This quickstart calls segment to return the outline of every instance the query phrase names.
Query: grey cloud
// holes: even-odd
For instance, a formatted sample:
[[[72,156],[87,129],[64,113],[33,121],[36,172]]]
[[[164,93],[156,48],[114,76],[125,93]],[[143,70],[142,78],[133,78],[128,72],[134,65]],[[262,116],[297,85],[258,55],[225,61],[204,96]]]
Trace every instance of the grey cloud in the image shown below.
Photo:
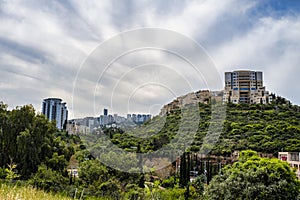
[[[43,52],[43,50],[35,48],[21,44],[12,40],[0,37],[0,46],[1,50],[14,56],[18,57],[18,58],[28,62],[35,63],[43,63],[48,62],[48,60],[46,56],[46,52]]]
[[[179,1],[99,1],[95,0],[87,1],[42,1],[16,1],[0,2],[0,21],[1,25],[0,30],[0,95],[7,104],[14,106],[32,102],[39,111],[42,98],[53,96],[62,98],[67,102],[71,116],[78,117],[90,115],[98,115],[103,108],[113,106],[114,112],[126,112],[128,102],[131,110],[138,112],[147,112],[154,104],[164,104],[175,98],[173,94],[180,95],[191,90],[183,83],[186,77],[194,90],[207,89],[206,81],[212,81],[217,78],[205,74],[207,63],[200,63],[202,72],[197,73],[185,63],[169,53],[163,52],[140,51],[129,54],[115,61],[105,73],[105,77],[100,79],[102,73],[110,60],[108,54],[119,50],[109,45],[104,51],[106,57],[98,57],[97,50],[98,45],[120,32],[143,27],[155,27],[169,29],[186,35],[200,43],[210,56],[217,67],[216,74],[222,81],[223,71],[238,69],[242,66],[254,70],[263,70],[265,74],[265,83],[268,89],[286,97],[296,103],[300,103],[300,98],[297,86],[298,82],[299,48],[299,13],[292,12],[280,13],[280,18],[270,10],[264,13],[258,10],[262,3],[258,1],[243,0]],[[166,48],[177,48],[183,51],[187,50],[186,46],[162,35],[143,35],[143,40],[157,38],[156,42],[164,42]],[[170,72],[165,68],[146,68],[127,73],[138,65],[156,63],[172,68],[185,78],[181,79],[175,72]],[[201,56],[191,50],[188,59],[193,60]],[[165,84],[166,88],[156,86],[150,82]],[[124,41],[120,38],[121,44],[129,45]],[[213,89],[218,89],[220,84],[216,84]],[[112,92],[115,97],[111,103]],[[290,85],[291,80],[296,87]],[[148,83],[145,87],[138,87]],[[167,89],[174,90],[174,94]],[[72,108],[72,99],[74,104]]]

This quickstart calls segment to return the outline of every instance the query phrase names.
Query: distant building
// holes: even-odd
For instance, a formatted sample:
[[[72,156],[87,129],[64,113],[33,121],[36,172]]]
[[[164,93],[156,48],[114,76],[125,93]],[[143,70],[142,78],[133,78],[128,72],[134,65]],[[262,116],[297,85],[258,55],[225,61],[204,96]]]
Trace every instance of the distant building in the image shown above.
[[[268,92],[263,85],[263,73],[258,71],[239,70],[237,71],[229,72],[225,72],[225,87],[223,99],[223,102],[241,103],[256,104],[266,104],[272,101],[271,97]]]
[[[103,125],[107,125],[109,123],[108,120],[108,116],[106,115],[100,115],[99,122],[99,124],[103,126]]]
[[[115,122],[114,119],[113,115],[108,115],[108,124],[111,124]]]
[[[62,99],[56,98],[46,98],[48,99],[44,99],[42,105],[42,114],[43,114],[51,121],[55,120],[56,122],[56,126],[57,128],[62,130],[67,122],[68,116],[68,112],[67,108],[66,103],[62,102]]]
[[[278,159],[282,160],[280,161],[285,161],[289,163],[291,167],[295,168],[296,170],[296,174],[299,180],[300,178],[300,152],[279,152],[278,155]]]
[[[108,114],[108,109],[104,108],[103,113],[104,116],[107,116]]]

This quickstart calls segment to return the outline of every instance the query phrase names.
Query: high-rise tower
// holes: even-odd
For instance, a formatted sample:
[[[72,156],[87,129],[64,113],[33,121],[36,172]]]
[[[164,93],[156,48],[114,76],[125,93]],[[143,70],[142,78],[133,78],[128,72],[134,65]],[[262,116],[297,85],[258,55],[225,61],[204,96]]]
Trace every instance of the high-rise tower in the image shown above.
[[[103,113],[104,116],[107,116],[108,114],[108,109],[104,108]]]
[[[56,126],[58,129],[62,129],[64,128],[64,124],[67,122],[68,116],[68,112],[67,108],[66,103],[62,102],[62,99],[56,98],[46,98],[48,99],[44,99],[42,105],[42,114],[43,114],[51,121],[55,120],[56,122]]]

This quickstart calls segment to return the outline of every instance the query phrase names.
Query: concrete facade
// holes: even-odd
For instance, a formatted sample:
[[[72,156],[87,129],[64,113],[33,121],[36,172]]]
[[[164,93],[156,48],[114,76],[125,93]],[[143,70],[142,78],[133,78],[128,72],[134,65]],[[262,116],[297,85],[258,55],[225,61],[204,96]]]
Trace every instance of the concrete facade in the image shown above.
[[[225,87],[224,91],[223,102],[230,102],[238,104],[238,103],[259,104],[266,104],[272,101],[271,97],[263,84],[263,73],[258,71],[240,70],[236,71],[230,72],[225,72]]]
[[[296,174],[299,180],[300,178],[300,152],[279,152],[278,155],[278,159],[282,160],[280,161],[285,161],[289,163],[291,167],[296,169]]]

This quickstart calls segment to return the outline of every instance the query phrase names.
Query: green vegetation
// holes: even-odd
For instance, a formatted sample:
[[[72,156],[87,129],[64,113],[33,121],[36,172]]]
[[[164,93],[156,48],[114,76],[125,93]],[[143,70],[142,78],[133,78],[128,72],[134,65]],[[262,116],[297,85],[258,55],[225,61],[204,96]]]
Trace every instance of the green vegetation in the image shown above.
[[[230,155],[233,150],[242,150],[251,149],[258,152],[275,154],[280,151],[300,151],[300,110],[299,106],[287,104],[277,104],[273,103],[268,105],[236,105],[228,104],[227,115],[224,125],[224,130],[217,145],[212,153],[212,154],[223,155]]]
[[[206,196],[210,200],[230,200],[232,199],[241,200],[262,199],[260,200],[277,199],[296,199],[299,194],[300,188],[300,181],[296,178],[294,173],[288,164],[272,157],[272,159],[259,157],[255,151],[242,151],[240,154],[239,160],[229,167],[224,170],[222,176],[215,176],[209,185]]]
[[[38,190],[30,186],[20,186],[8,184],[0,184],[0,199],[5,200],[14,200],[18,199],[23,200],[70,200],[72,199],[56,194],[52,194],[41,191]]]
[[[48,167],[62,171],[64,170],[70,158],[74,153],[76,144],[81,140],[76,136],[70,136],[57,130],[54,123],[50,123],[43,115],[36,115],[33,106],[28,105],[14,109],[11,111],[7,111],[7,105],[0,102],[0,167],[5,168],[9,165],[15,165],[15,169],[19,174],[21,179],[27,179],[38,170],[38,166],[43,163]]]
[[[273,103],[265,105],[259,104],[227,104],[226,113],[226,118],[224,122],[223,130],[217,143],[210,154],[221,156],[230,156],[233,151],[240,150],[238,151],[250,149],[263,153],[275,154],[280,151],[300,151],[300,107],[296,105],[292,105],[283,98],[277,97]],[[166,117],[156,116],[153,120],[143,125],[132,132],[125,133],[117,131],[110,133],[111,141],[119,147],[130,151],[130,147],[141,144],[141,152],[147,152],[156,151],[176,137],[182,118],[180,110],[174,110]],[[211,118],[211,104],[200,104],[199,107],[200,118],[199,127],[195,135],[194,141],[190,147],[190,151],[198,153],[203,143],[203,139],[207,133]],[[103,133],[108,134],[108,130]],[[189,117],[193,120],[193,116]]]
[[[96,199],[224,199],[285,199],[283,195],[295,200],[299,193],[299,183],[295,178],[295,174],[287,164],[275,159],[260,158],[252,151],[242,152],[238,162],[224,167],[220,160],[225,157],[230,157],[233,152],[251,149],[261,153],[268,153],[275,156],[278,151],[300,151],[300,106],[292,105],[283,98],[277,97],[272,104],[264,105],[244,105],[226,104],[226,118],[222,130],[213,134],[221,133],[220,138],[213,148],[207,144],[202,147],[204,138],[210,125],[214,125],[211,121],[212,110],[210,104],[199,104],[199,120],[198,129],[192,130],[196,112],[193,112],[182,121],[183,115],[180,110],[174,110],[166,116],[157,116],[146,123],[132,130],[123,130],[119,128],[110,128],[102,127],[101,134],[79,135],[70,135],[66,132],[57,130],[54,123],[47,120],[43,115],[35,114],[34,108],[29,105],[18,107],[10,111],[5,104],[0,103],[0,176],[1,186],[0,199],[9,199],[8,196],[22,195],[23,199],[27,198],[25,194],[44,195],[51,199],[53,195],[59,195],[59,199],[67,198]],[[169,145],[160,157],[166,155],[174,160],[179,156],[170,154],[173,148],[180,149],[180,166],[177,162],[169,163],[163,159],[152,160],[143,158],[134,154],[153,152]],[[149,167],[149,173],[144,174],[140,173],[145,162],[161,164],[168,163],[168,167],[158,170],[154,167]],[[100,142],[106,137],[114,144],[129,153],[124,155],[109,150],[109,145]],[[189,133],[193,140],[192,144],[185,146],[186,142],[177,132],[183,125],[185,134]],[[202,159],[197,157],[201,149],[212,149],[206,158]],[[194,181],[190,183],[190,173],[194,169],[199,175]],[[128,172],[121,172],[115,160],[119,160]],[[103,144],[106,152],[101,155],[101,163],[97,156],[97,152],[103,151]],[[79,174],[71,174],[70,168],[75,167]],[[223,107],[215,102],[216,110]],[[17,186],[20,179],[25,187]],[[40,195],[37,199],[44,199]]]

